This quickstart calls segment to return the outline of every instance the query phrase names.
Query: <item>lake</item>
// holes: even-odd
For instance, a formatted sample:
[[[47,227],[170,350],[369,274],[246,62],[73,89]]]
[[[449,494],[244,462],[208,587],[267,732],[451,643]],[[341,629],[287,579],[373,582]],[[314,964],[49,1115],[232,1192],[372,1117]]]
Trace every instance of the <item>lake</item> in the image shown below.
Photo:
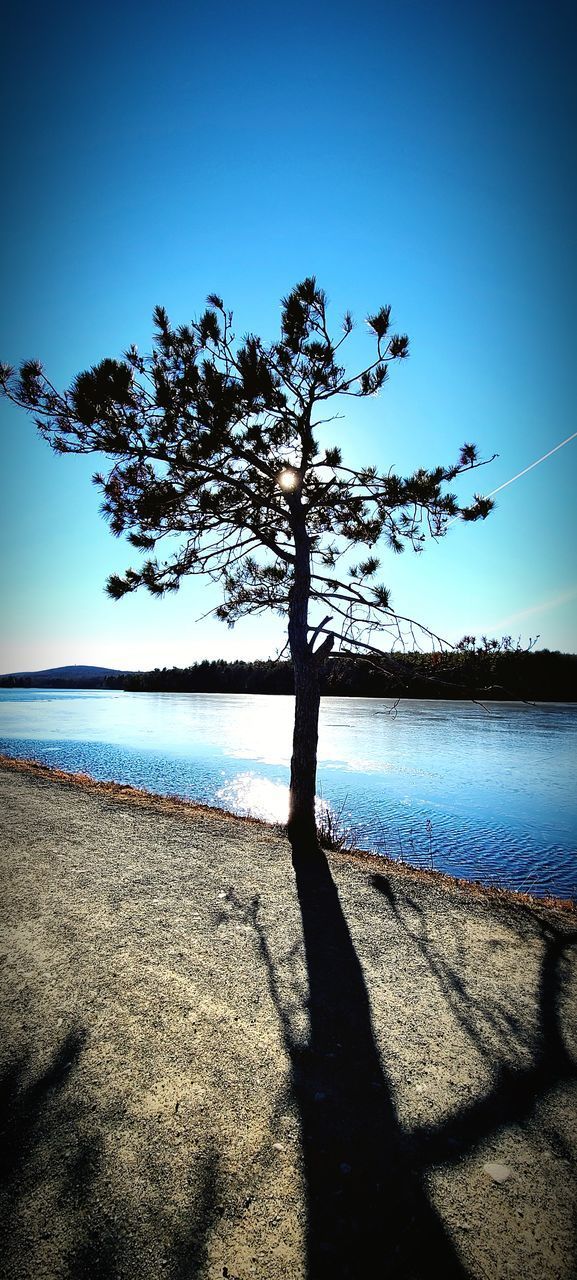
[[[463,702],[404,700],[398,705],[378,699],[328,697],[323,700],[320,723],[318,788],[320,801],[330,808],[357,846],[457,875],[533,892],[577,895],[577,808],[575,798],[575,766],[577,759],[577,705],[490,703],[486,708]],[[0,752],[168,794],[278,822],[285,822],[293,708],[292,697],[253,695],[142,693],[0,689]]]

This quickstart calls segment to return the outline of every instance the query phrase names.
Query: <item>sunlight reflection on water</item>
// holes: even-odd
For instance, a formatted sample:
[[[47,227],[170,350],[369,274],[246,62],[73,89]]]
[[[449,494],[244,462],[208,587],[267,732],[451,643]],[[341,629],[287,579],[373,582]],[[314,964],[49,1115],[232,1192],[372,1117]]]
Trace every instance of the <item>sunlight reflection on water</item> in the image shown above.
[[[289,789],[287,785],[266,779],[253,772],[246,771],[236,775],[216,791],[218,806],[240,815],[253,817],[267,822],[284,825],[287,819],[289,800]],[[316,796],[316,812],[319,819],[328,812],[335,817],[334,808],[326,803],[320,795]]]
[[[286,823],[288,808],[288,786],[263,778],[252,772],[244,772],[238,774],[217,790],[216,795],[218,806],[246,816],[251,816],[270,822],[282,824]]]

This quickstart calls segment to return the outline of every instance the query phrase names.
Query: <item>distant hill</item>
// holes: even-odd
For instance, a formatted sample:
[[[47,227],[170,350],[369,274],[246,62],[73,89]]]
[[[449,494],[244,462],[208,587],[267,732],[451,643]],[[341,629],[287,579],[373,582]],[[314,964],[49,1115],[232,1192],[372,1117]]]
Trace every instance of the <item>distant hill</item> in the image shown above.
[[[84,687],[97,688],[116,683],[120,677],[136,674],[124,670],[88,665],[69,665],[32,672],[28,671],[9,673],[0,676],[0,687],[65,687],[69,688]]]

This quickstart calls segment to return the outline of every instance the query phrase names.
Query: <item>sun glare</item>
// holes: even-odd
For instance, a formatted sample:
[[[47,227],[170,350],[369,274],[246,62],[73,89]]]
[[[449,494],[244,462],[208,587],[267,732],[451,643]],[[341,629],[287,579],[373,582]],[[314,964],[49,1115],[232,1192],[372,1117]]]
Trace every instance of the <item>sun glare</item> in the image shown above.
[[[287,492],[293,491],[297,487],[299,480],[298,472],[291,468],[286,468],[278,475],[278,483],[283,490]]]

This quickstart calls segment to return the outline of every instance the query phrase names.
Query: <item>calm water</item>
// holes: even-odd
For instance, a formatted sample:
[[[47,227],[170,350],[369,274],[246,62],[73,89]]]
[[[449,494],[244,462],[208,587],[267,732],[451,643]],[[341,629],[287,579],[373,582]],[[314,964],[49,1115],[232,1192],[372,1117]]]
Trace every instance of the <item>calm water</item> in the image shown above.
[[[577,759],[577,706],[492,703],[488,710],[466,703],[406,700],[395,710],[385,700],[326,698],[322,705],[319,748],[319,794],[360,846],[467,877],[571,897],[577,893],[577,806],[575,800],[575,767]],[[0,752],[167,793],[276,821],[285,821],[293,704],[291,697],[66,691],[0,690]]]

